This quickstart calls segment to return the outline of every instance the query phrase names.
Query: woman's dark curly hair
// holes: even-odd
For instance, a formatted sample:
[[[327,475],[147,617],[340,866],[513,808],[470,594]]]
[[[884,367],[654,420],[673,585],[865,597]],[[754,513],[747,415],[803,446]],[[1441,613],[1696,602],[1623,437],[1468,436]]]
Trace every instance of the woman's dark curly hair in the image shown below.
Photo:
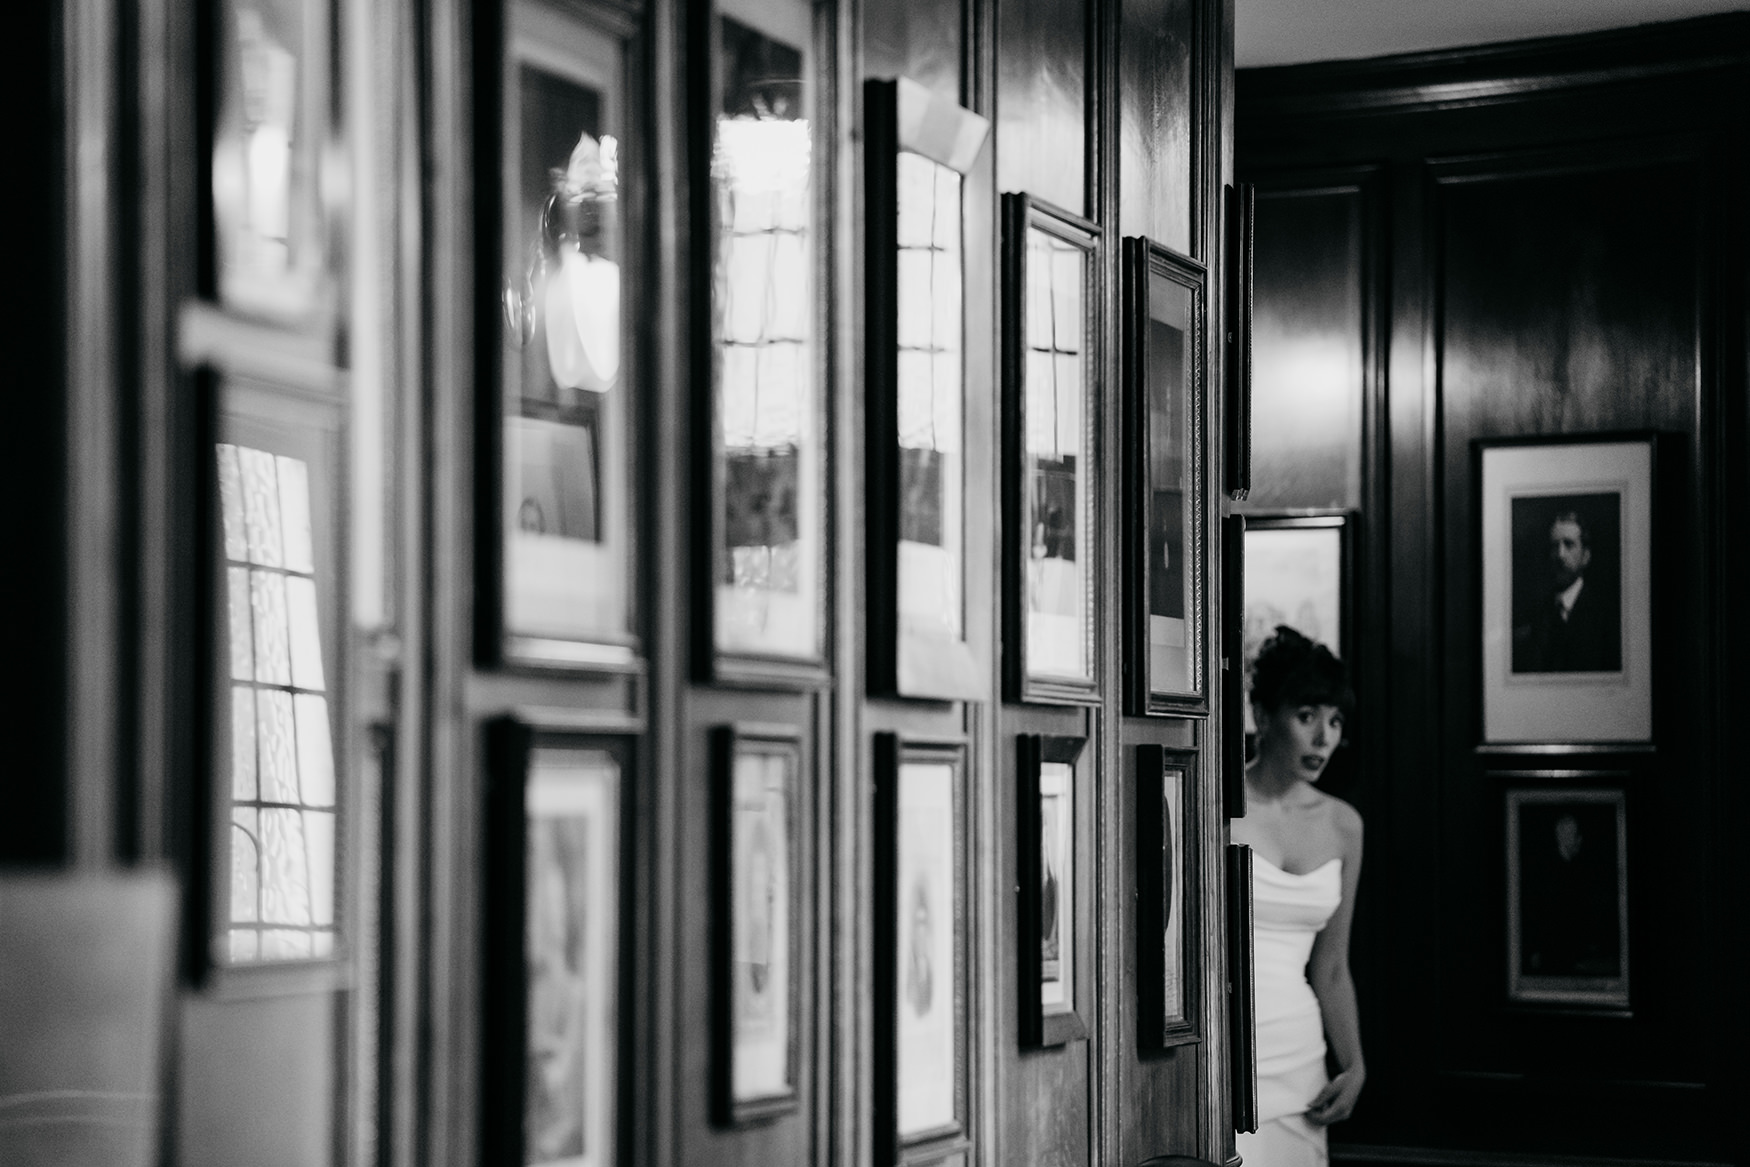
[[[1288,625],[1278,625],[1273,635],[1265,641],[1256,658],[1253,676],[1253,702],[1265,711],[1309,705],[1333,705],[1347,718],[1353,711],[1355,698],[1347,667],[1324,644],[1315,642]]]

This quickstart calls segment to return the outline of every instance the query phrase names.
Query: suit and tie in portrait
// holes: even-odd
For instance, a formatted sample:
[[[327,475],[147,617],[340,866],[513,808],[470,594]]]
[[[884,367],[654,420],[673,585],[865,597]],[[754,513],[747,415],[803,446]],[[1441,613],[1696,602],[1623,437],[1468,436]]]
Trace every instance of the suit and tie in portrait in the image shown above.
[[[1512,669],[1514,673],[1615,672],[1623,669],[1619,540],[1621,499],[1615,494],[1528,497],[1513,500],[1514,553],[1513,560],[1514,611]]]

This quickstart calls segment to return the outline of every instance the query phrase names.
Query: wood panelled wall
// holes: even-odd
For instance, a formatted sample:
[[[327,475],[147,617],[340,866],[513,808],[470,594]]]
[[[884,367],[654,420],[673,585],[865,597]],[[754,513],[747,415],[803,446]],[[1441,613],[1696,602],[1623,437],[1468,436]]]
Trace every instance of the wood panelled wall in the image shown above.
[[[1258,186],[1255,509],[1348,507],[1360,514],[1357,763],[1343,790],[1366,816],[1369,850],[1359,896],[1355,962],[1370,1078],[1355,1118],[1335,1133],[1335,1159],[1406,1163],[1556,1154],[1738,1162],[1746,1012],[1736,961],[1750,890],[1741,856],[1746,546],[1745,231],[1750,19],[1734,16],[1562,40],[1364,62],[1248,71],[1237,78],[1238,171]],[[1655,740],[1647,750],[1505,749],[1481,744],[1476,439],[1631,431],[1669,434],[1674,465],[1655,498]],[[1624,1017],[1510,1007],[1506,999],[1504,803],[1508,771],[1614,770],[1627,773],[1632,1015]]]

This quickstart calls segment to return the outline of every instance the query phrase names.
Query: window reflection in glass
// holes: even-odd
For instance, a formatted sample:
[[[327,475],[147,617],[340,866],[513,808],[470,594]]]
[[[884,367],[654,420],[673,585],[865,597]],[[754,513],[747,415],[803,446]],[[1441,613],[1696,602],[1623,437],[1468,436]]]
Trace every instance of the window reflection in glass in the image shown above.
[[[1149,575],[1149,676],[1151,691],[1176,693],[1194,690],[1197,679],[1193,674],[1195,648],[1190,622],[1198,617],[1192,609],[1193,581],[1186,569],[1187,534],[1195,532],[1195,495],[1190,475],[1193,464],[1185,409],[1191,406],[1195,356],[1191,299],[1182,287],[1161,276],[1151,274],[1147,347],[1149,484],[1149,553],[1153,561]]]
[[[719,649],[808,659],[819,654],[822,508],[813,344],[814,281],[813,172],[805,51],[726,17],[719,19],[722,88],[712,165],[717,214],[714,265],[714,332],[718,353],[718,415],[724,463],[715,640]]]
[[[1025,351],[1026,611],[1026,660],[1030,675],[1088,679],[1093,669],[1089,604],[1092,583],[1085,409],[1087,368],[1085,363],[1087,252],[1041,229],[1027,230]]]
[[[898,220],[898,437],[900,459],[899,604],[902,632],[958,641],[963,635],[962,561],[963,557],[963,301],[962,297],[961,176],[950,168],[910,151],[897,156]]]
[[[324,957],[333,954],[337,936],[335,910],[337,807],[336,764],[320,632],[313,548],[308,467],[303,461],[240,445],[220,444],[217,449],[225,572],[227,659],[230,667],[230,888],[222,951],[232,963]]]

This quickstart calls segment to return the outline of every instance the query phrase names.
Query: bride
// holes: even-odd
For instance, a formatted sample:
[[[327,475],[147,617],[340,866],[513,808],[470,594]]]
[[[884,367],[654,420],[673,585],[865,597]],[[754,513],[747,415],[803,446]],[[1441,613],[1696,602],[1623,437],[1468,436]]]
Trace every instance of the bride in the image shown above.
[[[1365,1079],[1354,988],[1349,967],[1349,938],[1362,855],[1362,819],[1352,806],[1313,787],[1341,739],[1344,718],[1355,702],[1345,666],[1330,651],[1287,626],[1279,626],[1257,657],[1252,697],[1258,732],[1256,760],[1247,767],[1247,814],[1232,823],[1232,841],[1252,846],[1259,1130],[1238,1136],[1238,1148],[1248,1167],[1304,1167],[1327,1164],[1326,1126],[1350,1116]],[[1337,1076],[1327,1078],[1326,1048],[1334,1055]]]

